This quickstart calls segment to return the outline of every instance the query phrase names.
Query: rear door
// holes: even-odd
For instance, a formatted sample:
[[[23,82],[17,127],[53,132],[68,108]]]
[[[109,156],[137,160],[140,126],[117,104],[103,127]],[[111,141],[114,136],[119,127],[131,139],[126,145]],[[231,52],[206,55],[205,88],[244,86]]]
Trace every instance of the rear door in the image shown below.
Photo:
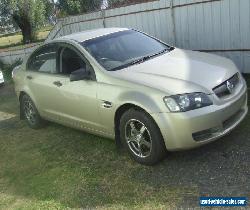
[[[58,64],[57,60],[58,50],[58,44],[48,44],[40,48],[33,53],[27,62],[27,69],[25,78],[27,86],[27,91],[35,103],[38,109],[40,114],[44,117],[48,118],[52,118],[52,119],[56,117],[53,111],[56,107],[53,101],[55,101],[57,96],[57,90],[54,83],[55,79],[55,75],[57,72]]]

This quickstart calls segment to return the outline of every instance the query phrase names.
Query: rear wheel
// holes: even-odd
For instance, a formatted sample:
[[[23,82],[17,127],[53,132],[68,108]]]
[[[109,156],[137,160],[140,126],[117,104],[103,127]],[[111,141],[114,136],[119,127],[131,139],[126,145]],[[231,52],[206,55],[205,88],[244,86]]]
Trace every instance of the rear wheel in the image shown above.
[[[148,165],[152,165],[160,161],[166,154],[166,150],[164,142],[162,136],[158,127],[150,115],[142,111],[131,109],[122,115],[120,122],[120,137],[123,143],[133,158],[138,162],[142,164]]]
[[[21,99],[21,110],[24,116],[26,121],[31,128],[36,129],[40,128],[44,126],[44,121],[40,116],[34,103],[28,95],[23,95]]]

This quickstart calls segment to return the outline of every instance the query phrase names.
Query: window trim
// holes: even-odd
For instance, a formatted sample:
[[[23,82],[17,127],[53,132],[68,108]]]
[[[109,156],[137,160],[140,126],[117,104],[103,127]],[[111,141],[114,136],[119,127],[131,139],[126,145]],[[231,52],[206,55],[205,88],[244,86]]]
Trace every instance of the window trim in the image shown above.
[[[31,53],[27,60],[26,65],[25,63],[26,69],[26,71],[31,72],[40,73],[42,74],[55,75],[54,73],[50,72],[43,72],[32,70],[29,68],[28,67],[33,56],[34,55],[39,51],[42,50],[42,49],[52,45],[55,45],[57,48],[58,43],[54,42],[52,43],[48,43],[41,46],[40,46]],[[58,49],[56,49],[56,71],[58,71],[57,57],[58,55]]]
[[[52,75],[70,78],[70,75],[64,75],[60,73],[61,63],[60,65],[60,60],[61,56],[59,52],[60,48],[64,48],[67,47],[73,50],[83,59],[87,66],[88,65],[89,65],[91,73],[91,80],[93,81],[97,81],[96,76],[95,70],[88,59],[86,57],[83,52],[80,51],[77,47],[72,44],[71,43],[58,41],[59,42],[53,42],[44,44],[33,51],[28,58],[25,65],[26,69],[26,71],[31,72],[42,74]],[[57,73],[46,72],[42,72],[31,70],[28,67],[30,61],[33,55],[43,48],[50,46],[54,44],[57,48],[56,53],[56,71]]]
[[[59,72],[61,72],[62,64],[62,54],[65,48],[68,48],[72,50],[79,55],[80,58],[83,59],[86,64],[87,65],[91,68],[88,69],[91,71],[91,80],[93,81],[97,81],[95,71],[93,67],[89,61],[86,57],[83,52],[82,52],[78,49],[72,44],[63,42],[61,42],[60,41],[58,50],[57,55],[57,59],[59,59],[58,64],[59,64],[57,69],[57,73],[53,75],[59,75],[67,77],[70,77],[70,75],[66,75]]]

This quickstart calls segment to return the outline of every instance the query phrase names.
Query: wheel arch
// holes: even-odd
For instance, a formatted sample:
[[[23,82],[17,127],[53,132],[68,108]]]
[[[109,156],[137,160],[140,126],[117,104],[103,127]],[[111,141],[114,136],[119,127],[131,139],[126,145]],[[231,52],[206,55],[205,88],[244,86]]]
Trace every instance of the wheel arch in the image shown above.
[[[115,135],[115,139],[117,147],[120,148],[122,147],[122,145],[120,137],[120,130],[119,128],[121,116],[127,111],[130,109],[133,109],[141,111],[147,114],[154,122],[158,128],[160,132],[161,133],[160,129],[158,125],[154,119],[150,114],[148,111],[141,107],[135,104],[131,103],[127,103],[120,105],[116,110],[114,118],[114,123]]]
[[[19,105],[20,111],[20,119],[24,119],[24,114],[22,109],[22,105],[21,101],[23,96],[25,95],[29,96],[35,105],[37,109],[37,104],[35,100],[34,101],[34,97],[32,97],[32,94],[29,94],[28,91],[22,90],[19,92],[19,97],[18,98],[20,106]]]

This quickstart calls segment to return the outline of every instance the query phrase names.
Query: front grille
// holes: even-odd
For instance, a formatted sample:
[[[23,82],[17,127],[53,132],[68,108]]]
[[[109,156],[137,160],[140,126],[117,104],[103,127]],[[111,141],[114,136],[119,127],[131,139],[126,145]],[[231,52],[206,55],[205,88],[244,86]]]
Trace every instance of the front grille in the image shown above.
[[[239,83],[239,74],[237,73],[234,75],[229,79],[225,81],[219,85],[214,88],[213,89],[214,93],[220,98],[231,94],[235,89]]]

